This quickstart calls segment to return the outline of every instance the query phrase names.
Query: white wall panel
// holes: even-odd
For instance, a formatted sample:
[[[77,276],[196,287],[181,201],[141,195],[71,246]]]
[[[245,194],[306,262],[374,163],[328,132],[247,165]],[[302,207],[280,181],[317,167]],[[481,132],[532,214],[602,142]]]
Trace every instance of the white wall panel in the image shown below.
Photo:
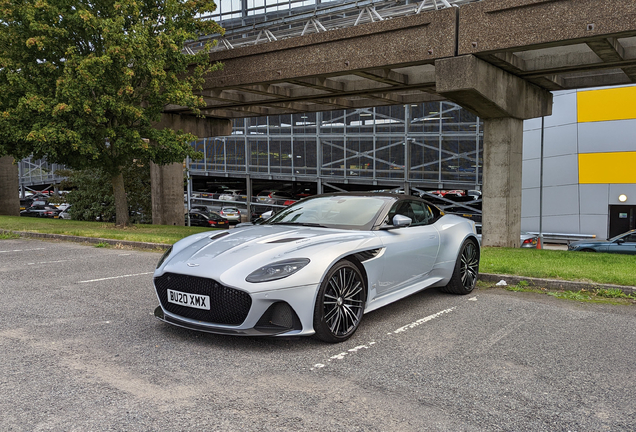
[[[543,212],[544,216],[576,215],[578,216],[579,212],[579,198],[578,185],[570,185],[568,186],[544,187],[543,196]]]
[[[618,120],[616,121],[596,122],[582,123],[578,124],[578,131],[579,153],[619,152],[636,151],[636,120]]]
[[[578,185],[578,154],[564,156],[554,157],[544,159],[544,187],[571,185]]]
[[[580,196],[580,213],[583,215],[603,215],[607,218],[608,210],[608,200],[609,186],[606,184],[583,184],[579,186]]]
[[[608,218],[607,214],[605,215],[580,215],[580,234],[593,234],[597,236],[597,239],[605,240],[607,238],[608,230]]]
[[[533,159],[531,160],[527,160],[523,162],[522,171],[522,190],[532,188],[540,188],[540,159]]]
[[[577,124],[569,124],[550,128],[546,128],[544,139],[544,157],[549,157],[566,155],[577,154],[578,152],[577,137],[578,131]]]

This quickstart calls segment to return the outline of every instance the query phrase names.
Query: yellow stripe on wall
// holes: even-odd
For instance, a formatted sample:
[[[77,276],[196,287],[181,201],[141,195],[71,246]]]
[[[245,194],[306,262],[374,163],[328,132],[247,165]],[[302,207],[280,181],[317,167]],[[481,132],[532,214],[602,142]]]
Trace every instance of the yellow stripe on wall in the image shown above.
[[[577,93],[577,101],[578,123],[587,122],[636,119],[636,86],[607,89],[586,91],[581,91]]]
[[[632,183],[636,184],[636,152],[613,152],[609,153],[587,153],[579,154],[579,184],[595,184],[620,183],[618,184]]]

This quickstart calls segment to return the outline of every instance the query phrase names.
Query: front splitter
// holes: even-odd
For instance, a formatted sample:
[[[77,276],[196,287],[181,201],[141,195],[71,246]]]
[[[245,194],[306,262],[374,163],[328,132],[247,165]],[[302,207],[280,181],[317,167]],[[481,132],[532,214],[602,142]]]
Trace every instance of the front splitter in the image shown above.
[[[286,328],[269,328],[257,329],[253,328],[249,329],[232,329],[213,327],[206,323],[200,321],[196,322],[181,320],[172,316],[165,314],[161,306],[158,306],[154,311],[154,316],[158,319],[169,324],[192,330],[224,335],[245,336],[275,336],[290,332],[290,329]]]

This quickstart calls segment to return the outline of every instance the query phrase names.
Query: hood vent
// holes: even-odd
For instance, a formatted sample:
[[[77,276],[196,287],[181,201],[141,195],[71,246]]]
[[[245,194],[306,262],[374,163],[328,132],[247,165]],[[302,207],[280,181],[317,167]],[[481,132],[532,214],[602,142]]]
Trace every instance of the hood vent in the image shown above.
[[[382,249],[378,248],[379,249],[374,249],[361,252],[360,252],[354,255],[362,262],[369,260],[375,257],[379,254]]]
[[[284,238],[282,239],[274,240],[270,242],[266,243],[268,244],[279,243],[286,243],[301,240],[305,239],[303,238]]]
[[[209,238],[212,240],[216,240],[226,236],[230,234],[227,232],[222,232],[224,233],[217,234]]]

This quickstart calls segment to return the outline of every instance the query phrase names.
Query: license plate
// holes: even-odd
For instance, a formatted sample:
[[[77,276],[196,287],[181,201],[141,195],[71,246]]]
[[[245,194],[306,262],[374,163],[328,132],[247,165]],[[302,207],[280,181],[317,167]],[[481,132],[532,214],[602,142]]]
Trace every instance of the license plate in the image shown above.
[[[59,216],[54,216],[54,218],[59,218]]]
[[[210,297],[208,296],[186,293],[181,292],[168,289],[167,292],[169,302],[180,305],[199,309],[210,310]]]

